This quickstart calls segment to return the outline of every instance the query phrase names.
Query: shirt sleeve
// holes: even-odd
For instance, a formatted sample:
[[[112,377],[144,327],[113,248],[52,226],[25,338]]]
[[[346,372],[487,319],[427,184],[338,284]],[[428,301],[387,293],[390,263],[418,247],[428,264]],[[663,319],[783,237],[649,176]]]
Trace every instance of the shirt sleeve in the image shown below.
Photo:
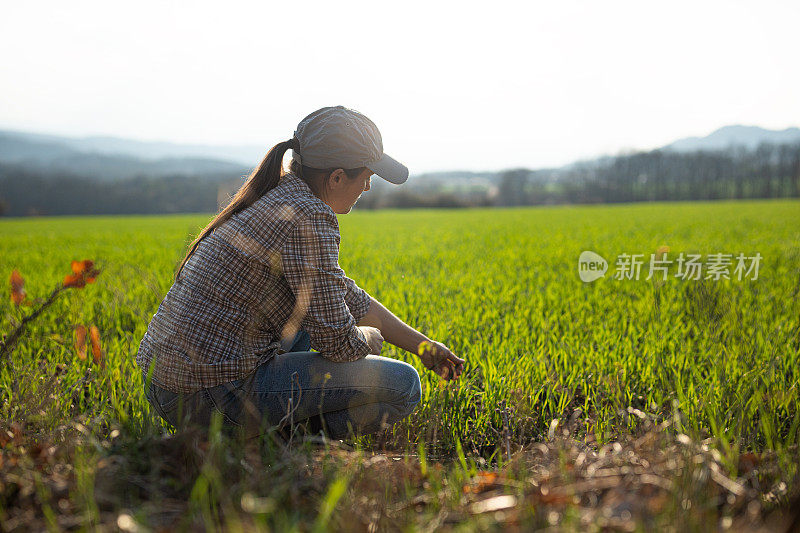
[[[367,313],[371,302],[371,296],[363,289],[358,286],[355,281],[345,275],[344,279],[347,289],[345,300],[348,307],[357,324]]]
[[[356,327],[357,321],[352,311],[365,313],[364,303],[368,295],[346,276],[338,264],[338,255],[340,238],[337,221],[332,213],[318,212],[298,221],[286,240],[281,253],[283,273],[296,299],[294,312],[291,319],[298,320],[302,328],[308,332],[312,347],[319,351],[322,356],[335,361],[353,361],[365,357],[371,350],[362,332]],[[352,303],[354,308],[350,308],[348,302]]]

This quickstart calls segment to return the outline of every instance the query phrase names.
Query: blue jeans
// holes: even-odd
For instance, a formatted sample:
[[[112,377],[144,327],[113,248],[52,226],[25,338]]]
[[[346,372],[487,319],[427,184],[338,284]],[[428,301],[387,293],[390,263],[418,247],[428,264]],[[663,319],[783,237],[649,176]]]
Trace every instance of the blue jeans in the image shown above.
[[[304,422],[314,434],[321,430],[331,438],[343,438],[351,434],[370,434],[409,415],[421,399],[421,385],[419,375],[412,365],[395,359],[373,355],[351,362],[333,362],[310,350],[310,340],[306,331],[300,330],[288,352],[276,355],[244,378],[189,394],[176,393],[163,388],[152,382],[144,387],[148,400],[161,417],[176,427],[191,424],[208,426],[214,413],[219,413],[225,426],[242,429],[247,436],[254,436],[265,432],[270,425],[283,427]]]

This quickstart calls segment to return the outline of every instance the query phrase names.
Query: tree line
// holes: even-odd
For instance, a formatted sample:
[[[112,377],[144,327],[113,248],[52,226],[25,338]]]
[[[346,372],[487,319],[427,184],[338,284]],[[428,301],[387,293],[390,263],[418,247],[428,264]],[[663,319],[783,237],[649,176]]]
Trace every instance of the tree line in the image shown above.
[[[738,149],[716,152],[701,151],[682,153],[659,150],[607,158],[558,170],[554,178],[554,173],[520,169],[505,171],[500,178],[497,199],[498,205],[526,205],[568,203],[603,203],[657,201],[703,200],[798,197],[800,193],[800,144],[792,145],[761,144],[756,150]]]
[[[551,170],[510,169],[501,173],[494,188],[482,191],[434,190],[416,191],[411,187],[375,187],[355,204],[357,209],[438,207],[514,206],[524,205],[764,198],[800,197],[800,145],[779,145],[763,144],[754,150],[739,149],[720,152],[698,152],[682,153],[658,150],[610,157]],[[241,178],[232,179],[228,174],[194,176],[177,174],[160,177],[139,176],[115,181],[103,181],[58,170],[31,169],[19,164],[0,164],[0,215],[13,216],[87,214],[145,214],[215,212],[225,206],[242,182]]]
[[[160,177],[137,176],[112,182],[56,171],[29,170],[19,165],[0,164],[0,214],[8,216],[93,214],[158,214],[204,212],[211,212],[217,209],[217,200],[223,180],[230,176],[219,176],[215,179],[204,176],[175,175]]]

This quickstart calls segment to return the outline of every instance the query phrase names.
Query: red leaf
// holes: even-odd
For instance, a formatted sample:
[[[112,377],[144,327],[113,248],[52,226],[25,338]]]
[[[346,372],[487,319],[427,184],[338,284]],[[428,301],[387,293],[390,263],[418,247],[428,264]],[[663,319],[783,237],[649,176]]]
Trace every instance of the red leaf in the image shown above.
[[[22,303],[26,296],[26,292],[24,289],[24,280],[20,273],[16,270],[13,270],[10,277],[11,291],[11,298],[15,305],[18,306]]]
[[[81,360],[86,360],[87,353],[86,340],[86,334],[87,332],[85,326],[79,324],[76,328],[75,333],[76,341],[75,345],[78,355]]]
[[[86,282],[85,277],[81,274],[72,274],[65,276],[63,283],[64,287],[81,288],[85,286]]]
[[[468,484],[463,486],[463,493],[480,493],[502,486],[499,481],[498,475],[496,472],[482,471],[478,471],[474,479],[474,484],[470,485]]]
[[[100,333],[98,328],[94,324],[90,328],[90,333],[93,356],[93,360],[95,364],[102,364],[103,353],[102,352],[100,342]]]
[[[80,288],[84,287],[86,283],[93,283],[100,272],[99,270],[94,268],[94,262],[88,259],[81,261],[71,261],[71,267],[73,274],[65,277],[64,284],[65,287],[69,287]]]
[[[81,261],[71,261],[71,268],[75,274],[81,274],[92,268],[93,264],[92,260],[85,260]]]

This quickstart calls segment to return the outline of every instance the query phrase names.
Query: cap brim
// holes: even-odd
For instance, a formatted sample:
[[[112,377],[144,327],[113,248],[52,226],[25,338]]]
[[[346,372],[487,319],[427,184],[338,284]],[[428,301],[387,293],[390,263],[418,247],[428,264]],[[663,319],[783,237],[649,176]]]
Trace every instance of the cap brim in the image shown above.
[[[394,184],[402,184],[408,179],[409,171],[407,167],[388,155],[384,153],[380,159],[374,163],[367,165],[369,169],[380,177]]]

